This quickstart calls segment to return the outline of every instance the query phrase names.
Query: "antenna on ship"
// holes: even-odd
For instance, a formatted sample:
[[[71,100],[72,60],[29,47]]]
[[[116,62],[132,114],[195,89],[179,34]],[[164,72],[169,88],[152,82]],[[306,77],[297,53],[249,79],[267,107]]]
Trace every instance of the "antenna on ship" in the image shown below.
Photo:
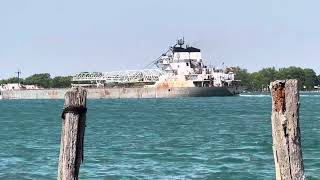
[[[22,73],[20,69],[19,68],[17,72],[15,72],[17,75],[18,81],[18,85],[20,85],[20,76]]]
[[[177,43],[181,48],[184,43],[184,36],[182,39],[178,39]]]

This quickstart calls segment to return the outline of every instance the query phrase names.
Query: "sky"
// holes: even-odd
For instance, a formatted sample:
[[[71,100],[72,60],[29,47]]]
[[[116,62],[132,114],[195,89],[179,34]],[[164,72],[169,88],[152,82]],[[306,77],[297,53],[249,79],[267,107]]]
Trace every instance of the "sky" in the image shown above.
[[[306,68],[313,68],[319,75],[320,71],[320,33],[319,12],[320,0],[199,0],[195,1],[181,0],[89,0],[56,0],[52,1],[36,0],[0,0],[0,79],[15,76],[18,69],[22,70],[22,78],[33,74],[49,72],[52,76],[65,75],[72,75],[79,72],[88,71],[96,71],[100,72],[131,69],[141,69],[161,55],[170,46],[174,45],[178,38],[184,37],[187,44],[201,49],[204,62],[220,67],[223,62],[226,66],[239,66],[253,72],[265,67],[277,67],[298,66]]]

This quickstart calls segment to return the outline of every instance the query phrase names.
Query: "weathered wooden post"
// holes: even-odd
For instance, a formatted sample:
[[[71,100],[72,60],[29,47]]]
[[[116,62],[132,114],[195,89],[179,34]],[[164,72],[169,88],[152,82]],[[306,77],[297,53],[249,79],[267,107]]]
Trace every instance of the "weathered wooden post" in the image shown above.
[[[300,132],[299,121],[299,97],[298,80],[279,80],[271,83],[272,103],[272,126],[273,146],[274,162],[275,160],[276,178],[278,180],[300,180],[305,179],[303,162],[302,153]]]
[[[73,88],[67,92],[66,91],[65,98],[64,109],[62,115],[63,122],[62,123],[62,127],[61,140],[59,161],[58,174],[58,180],[77,180],[79,172],[81,162],[83,161],[83,154],[84,136],[86,116],[86,103],[87,93],[85,89],[81,88]]]

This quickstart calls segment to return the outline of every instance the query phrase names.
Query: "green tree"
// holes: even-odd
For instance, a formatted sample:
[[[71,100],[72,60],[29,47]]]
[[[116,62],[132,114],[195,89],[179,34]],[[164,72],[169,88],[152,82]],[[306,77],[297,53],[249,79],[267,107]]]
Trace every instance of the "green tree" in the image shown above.
[[[303,79],[304,81],[304,72],[302,68],[298,67],[290,66],[292,67],[284,68],[280,68],[278,74],[277,78],[280,79]]]
[[[3,80],[5,84],[6,83],[18,83],[22,81],[21,77],[19,80],[17,77],[13,77],[6,80]]]
[[[304,83],[302,85],[306,87],[307,90],[311,90],[314,89],[314,86],[317,85],[317,76],[313,69],[307,69],[309,68],[305,69],[304,70]]]
[[[278,73],[276,69],[273,67],[267,67],[269,68],[264,68],[261,70],[257,72],[262,75],[260,80],[263,88],[264,88],[270,85],[271,82],[277,79],[276,76],[277,78],[277,73]]]
[[[277,75],[278,71],[273,67],[267,67],[269,68],[264,68],[261,70],[257,72],[252,73],[251,76],[252,90],[259,90],[267,88],[270,84],[270,82],[271,82],[277,79]]]
[[[252,86],[251,90],[258,91],[260,91],[263,87],[264,85],[265,87],[265,82],[263,81],[265,81],[263,76],[262,73],[256,72],[255,72],[250,75],[251,79],[250,77],[251,81],[251,88]]]
[[[317,76],[313,69],[308,68],[304,69],[297,67],[291,66],[291,67],[279,69],[278,77],[276,78],[281,79],[298,79],[299,81],[300,88],[303,89],[312,90],[317,83]]]
[[[316,85],[318,85],[319,87],[320,83],[320,75],[318,75],[317,78]]]
[[[251,89],[251,84],[250,73],[248,73],[246,69],[243,69],[239,70],[237,73],[236,71],[235,78],[237,80],[241,80],[242,85],[246,87],[247,89]]]
[[[64,77],[62,76],[58,76],[52,79],[52,87],[55,88],[66,88],[71,87],[71,84],[72,76],[68,76]]]
[[[43,73],[41,74],[35,74],[31,76],[26,78],[24,82],[24,84],[31,84],[40,86],[46,88],[50,88],[51,86],[51,78],[49,73]]]
[[[0,79],[0,84],[6,84],[8,82],[6,80],[2,79],[1,81]]]
[[[305,73],[303,69],[299,67],[298,67],[290,66],[292,67],[285,68],[281,68],[279,69],[277,79],[298,79],[299,81],[299,85],[302,90],[303,88],[303,84],[305,84]]]
[[[0,84],[15,83],[23,82],[21,81],[24,80],[20,78],[19,80],[17,77],[14,77],[12,78],[0,80]]]

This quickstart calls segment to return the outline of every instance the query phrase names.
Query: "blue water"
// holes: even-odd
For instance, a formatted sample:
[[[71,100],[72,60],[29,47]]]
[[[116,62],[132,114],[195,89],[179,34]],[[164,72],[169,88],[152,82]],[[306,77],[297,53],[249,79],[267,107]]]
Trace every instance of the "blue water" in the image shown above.
[[[270,179],[274,179],[274,166],[272,150],[271,123],[270,117],[271,107],[271,97],[266,95],[248,95],[235,97],[190,98],[164,99],[88,100],[87,124],[85,138],[85,158],[80,170],[80,179]],[[0,105],[0,179],[56,179],[59,154],[61,123],[60,115],[63,104],[63,100],[1,100]],[[300,120],[302,136],[303,155],[306,175],[310,179],[320,179],[320,94],[314,95],[301,95],[301,103]]]

